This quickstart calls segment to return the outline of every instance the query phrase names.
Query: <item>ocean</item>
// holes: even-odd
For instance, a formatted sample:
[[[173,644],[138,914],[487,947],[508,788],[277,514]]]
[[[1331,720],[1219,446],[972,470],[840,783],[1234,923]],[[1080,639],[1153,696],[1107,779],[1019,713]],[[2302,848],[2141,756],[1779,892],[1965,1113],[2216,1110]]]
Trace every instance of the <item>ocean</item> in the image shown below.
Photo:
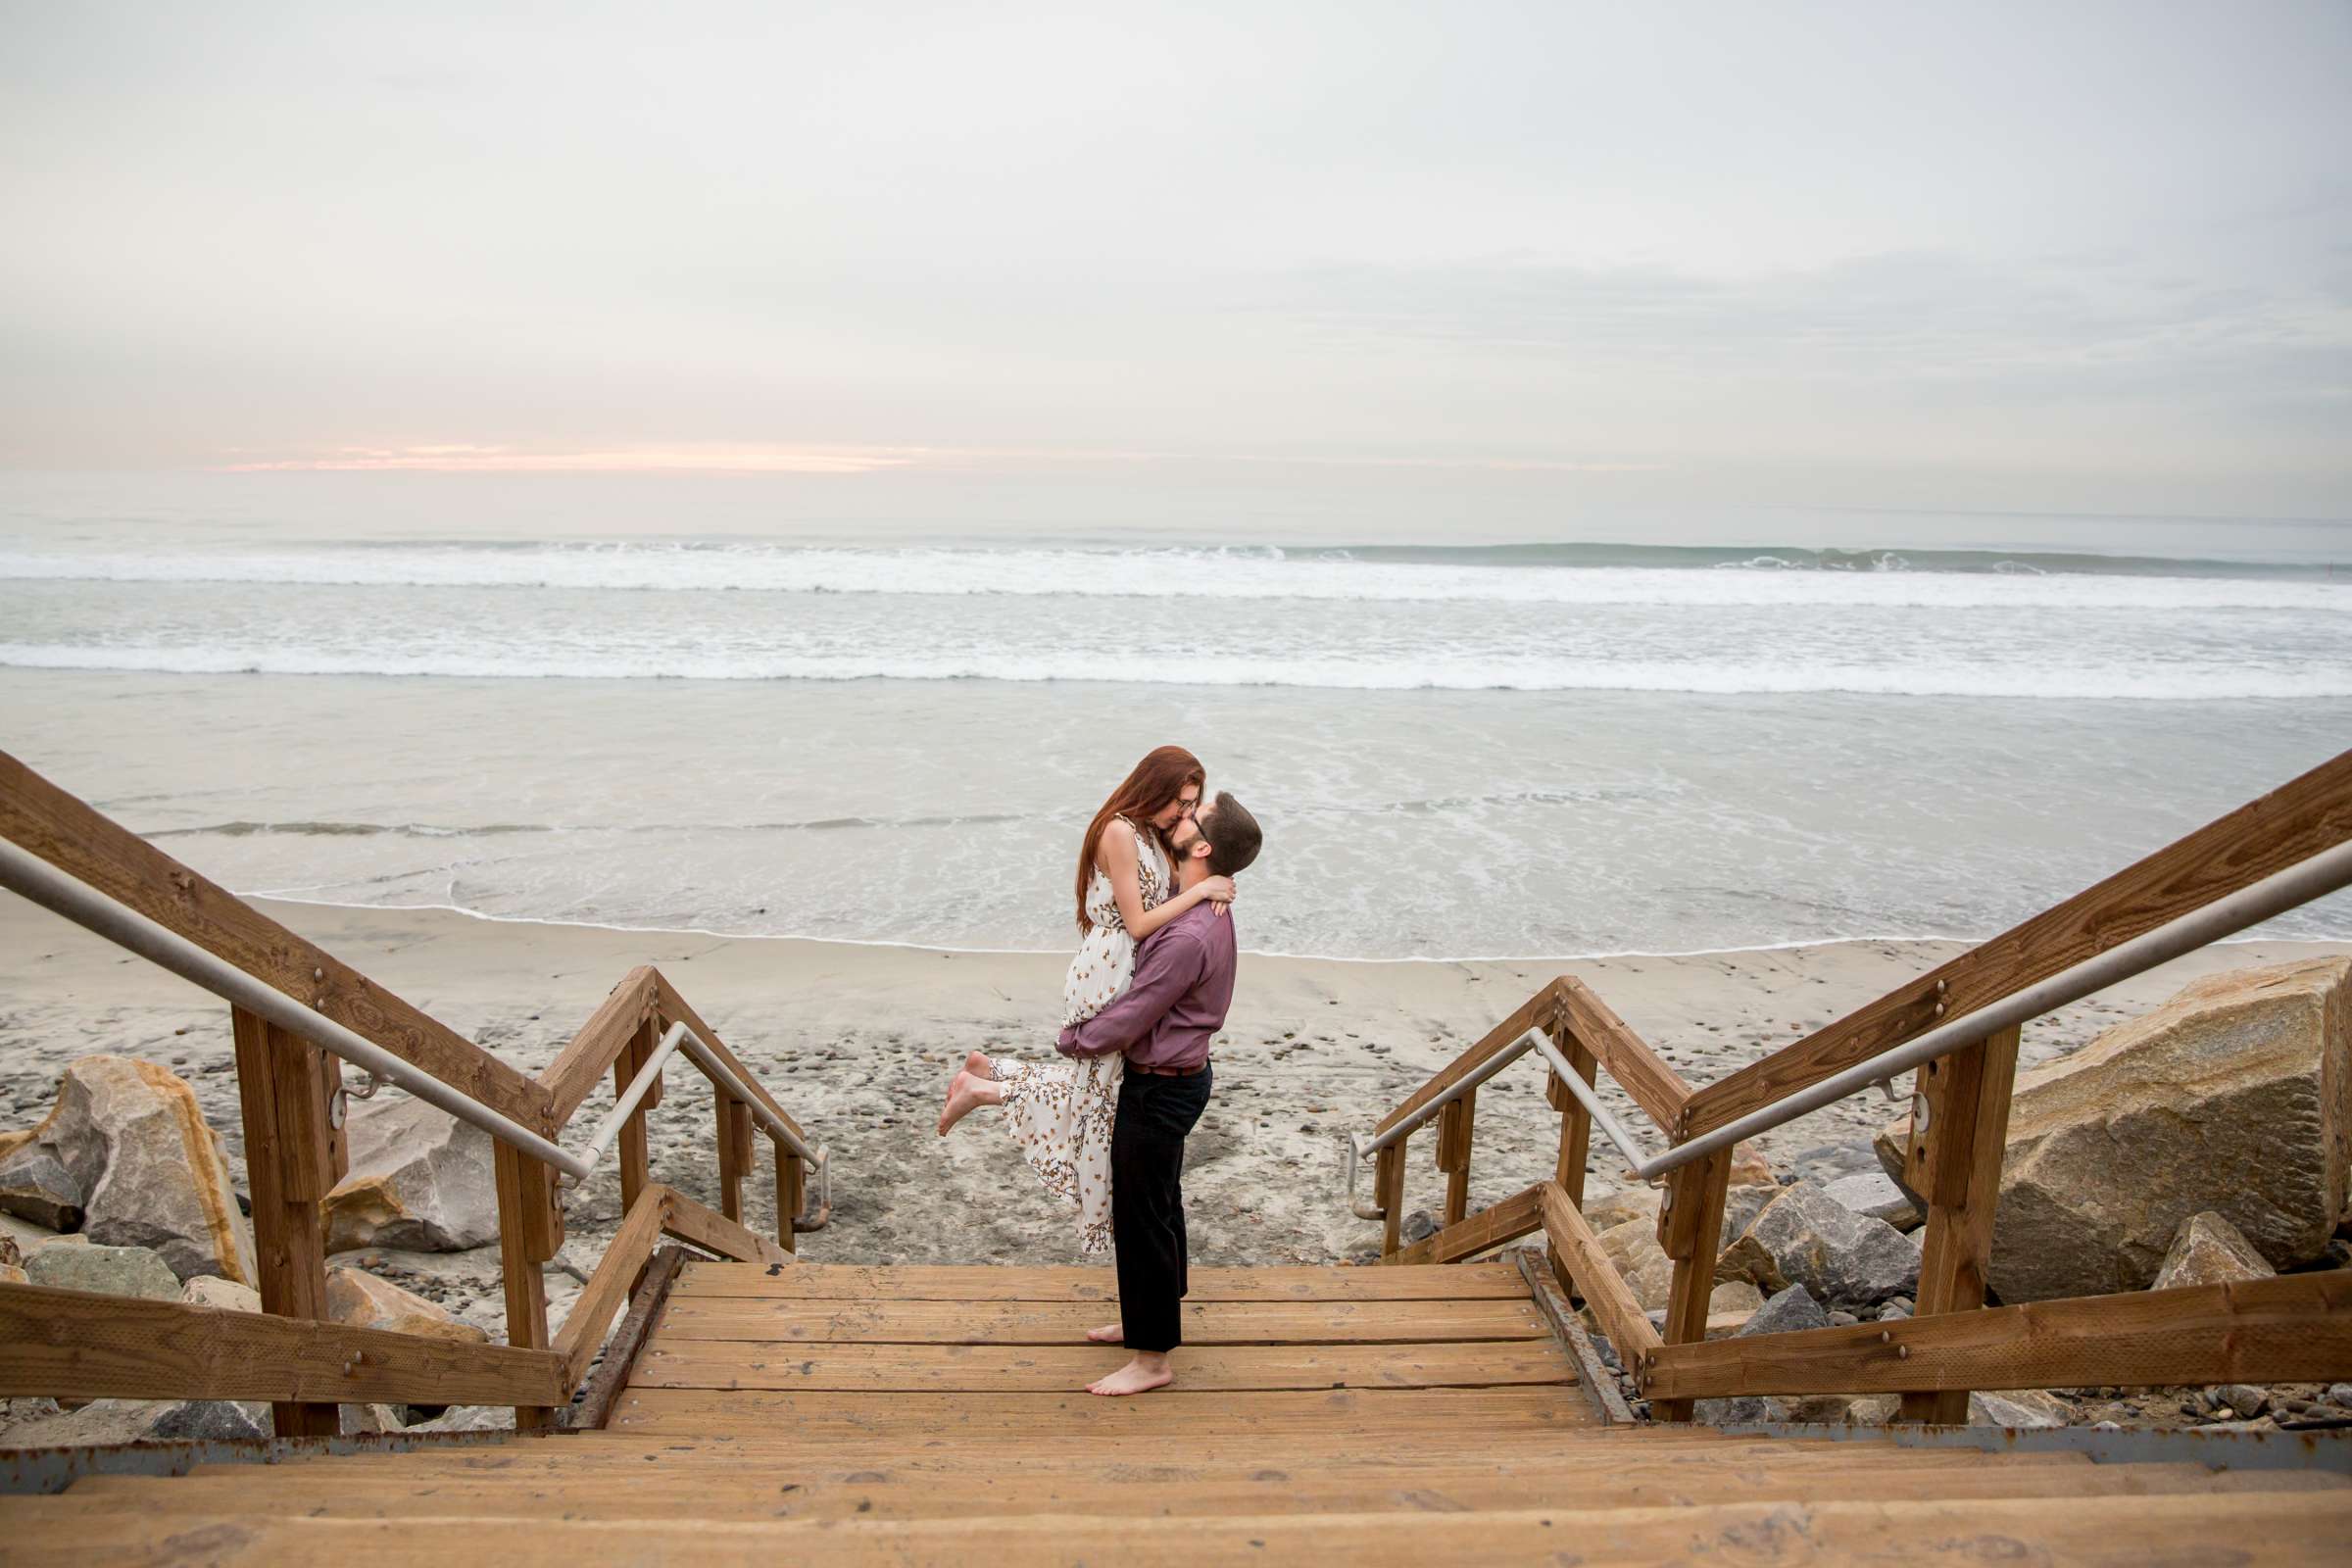
[[[1066,948],[1076,838],[1095,806],[1143,750],[1184,743],[1262,818],[1268,844],[1237,909],[1250,950],[1372,959],[1685,952],[1866,937],[1988,935],[2338,752],[2352,739],[2352,586],[2327,528],[2250,549],[2251,530],[2116,530],[2103,550],[2031,520],[1909,527],[1906,542],[1778,543],[1762,522],[1733,543],[1486,539],[1452,528],[1347,540],[1342,522],[1296,540],[999,526],[963,542],[938,525],[696,534],[692,516],[564,539],[469,526],[355,527],[317,486],[298,507],[183,526],[18,490],[0,519],[0,745],[236,891],[350,905],[454,907],[492,917],[984,949]],[[2339,897],[2273,923],[2267,935],[2352,938],[2352,901]]]

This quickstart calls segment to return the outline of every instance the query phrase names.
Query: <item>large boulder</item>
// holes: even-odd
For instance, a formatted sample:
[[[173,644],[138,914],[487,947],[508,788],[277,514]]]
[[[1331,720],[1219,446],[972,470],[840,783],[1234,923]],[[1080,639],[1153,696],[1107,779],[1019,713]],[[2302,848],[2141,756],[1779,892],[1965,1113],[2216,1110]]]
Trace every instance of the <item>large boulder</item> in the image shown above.
[[[1867,1306],[1915,1293],[1920,1265],[1919,1244],[1881,1221],[1852,1213],[1829,1198],[1820,1183],[1801,1181],[1782,1191],[1721,1253],[1716,1270],[1717,1280],[1743,1278],[1772,1294],[1801,1283],[1817,1300],[1841,1308]]]
[[[216,1439],[254,1439],[270,1437],[271,1431],[268,1404],[211,1400],[134,1400],[107,1398],[10,1429],[7,1443],[16,1447],[40,1447]]]
[[[437,1303],[358,1269],[338,1266],[327,1271],[326,1299],[330,1319],[351,1326],[446,1339],[463,1343],[486,1343],[488,1335],[480,1328],[456,1318]]]
[[[498,1226],[492,1141],[487,1134],[416,1099],[365,1107],[349,1124],[350,1168],[325,1201],[330,1252],[373,1246],[435,1251],[463,1250],[497,1241]]]
[[[180,1299],[181,1282],[161,1254],[145,1248],[52,1244],[31,1252],[24,1265],[30,1284],[93,1293],[168,1300]]]
[[[2332,957],[2203,977],[2153,1012],[2110,1030],[2067,1057],[2020,1076],[2012,1110],[1988,1275],[1991,1289],[2006,1302],[2140,1290],[2153,1282],[2183,1220],[2209,1210],[2232,1225],[2275,1269],[2318,1261],[2347,1206],[2347,1164],[2352,1161],[2352,958]]]
[[[122,1056],[94,1055],[73,1062],[62,1078],[57,1103],[30,1140],[0,1162],[0,1191],[11,1191],[18,1176],[54,1163],[83,1209],[79,1228],[94,1244],[150,1248],[161,1254],[180,1279],[210,1274],[250,1284],[257,1278],[250,1236],[231,1190],[225,1147],[204,1121],[192,1090],[166,1068]],[[11,1200],[12,1211],[49,1223]]]
[[[2236,1229],[2218,1214],[2209,1211],[2196,1214],[2182,1221],[2152,1284],[2153,1290],[2240,1282],[2272,1277],[2277,1272]]]

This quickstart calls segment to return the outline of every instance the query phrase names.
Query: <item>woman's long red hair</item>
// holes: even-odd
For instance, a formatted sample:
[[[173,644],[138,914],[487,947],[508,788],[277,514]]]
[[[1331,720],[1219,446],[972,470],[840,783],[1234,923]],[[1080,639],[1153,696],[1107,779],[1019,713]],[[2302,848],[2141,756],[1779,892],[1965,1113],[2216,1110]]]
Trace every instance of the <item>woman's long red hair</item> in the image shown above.
[[[1144,831],[1152,831],[1148,819],[1178,798],[1188,783],[1204,789],[1204,768],[1196,757],[1182,747],[1160,746],[1147,755],[1113,792],[1094,817],[1085,835],[1076,874],[1077,926],[1083,935],[1093,928],[1086,910],[1087,896],[1102,835],[1113,816],[1124,816]],[[1162,836],[1163,846],[1174,852]]]

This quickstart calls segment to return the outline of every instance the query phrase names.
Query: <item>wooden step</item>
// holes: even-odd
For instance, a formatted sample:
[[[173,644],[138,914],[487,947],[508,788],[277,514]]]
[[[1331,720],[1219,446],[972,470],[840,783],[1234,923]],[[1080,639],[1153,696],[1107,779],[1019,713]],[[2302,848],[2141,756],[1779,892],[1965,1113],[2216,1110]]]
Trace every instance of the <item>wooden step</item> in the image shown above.
[[[673,1339],[663,1335],[643,1349],[630,1374],[632,1388],[866,1392],[1076,1392],[1124,1364],[1128,1353],[1114,1347],[851,1344],[787,1345]],[[1188,1397],[1240,1391],[1379,1388],[1487,1387],[1531,1384],[1568,1385],[1576,1381],[1574,1362],[1550,1340],[1514,1342],[1376,1345],[1215,1346],[1186,1350],[1171,1396]]]
[[[9,1547],[26,1559],[336,1563],[337,1568],[407,1567],[436,1553],[568,1568],[594,1561],[690,1562],[701,1568],[733,1563],[1105,1562],[1189,1568],[1220,1557],[1271,1562],[1347,1559],[1363,1563],[1574,1561],[1589,1564],[1700,1560],[1774,1564],[2052,1562],[2126,1565],[2224,1560],[2252,1567],[2337,1561],[2352,1531],[2352,1496],[2308,1491],[2287,1507],[2267,1493],[2095,1497],[1716,1503],[1697,1506],[1331,1513],[1162,1519],[1065,1514],[972,1519],[600,1520],[439,1516],[422,1507],[400,1519],[292,1518],[246,1510],[151,1514],[61,1496],[12,1499],[7,1514]]]
[[[1087,1331],[1116,1317],[1093,1302],[776,1299],[694,1298],[670,1300],[661,1315],[658,1333],[664,1339],[859,1343],[1012,1345],[1085,1345]],[[1255,1344],[1413,1343],[1552,1339],[1551,1330],[1524,1292],[1519,1299],[1355,1301],[1186,1302],[1181,1316],[1185,1346]]]
[[[555,1516],[606,1520],[684,1518],[905,1519],[1059,1514],[1205,1517],[1314,1513],[1424,1512],[1580,1506],[1593,1501],[1596,1478],[1588,1468],[1544,1466],[1542,1474],[1476,1464],[1258,1471],[1253,1477],[1174,1482],[1050,1473],[1008,1477],[984,1464],[952,1472],[878,1478],[854,1472],[637,1476],[617,1486],[612,1476],[418,1475],[382,1467],[363,1474],[327,1467],[209,1474],[173,1479],[94,1476],[75,1485],[69,1495],[93,1505],[190,1513],[268,1511],[339,1518]],[[1859,1466],[1816,1463],[1697,1465],[1651,1461],[1609,1475],[1605,1499],[1611,1507],[1694,1506],[1737,1501],[1866,1501],[1884,1497],[2010,1499],[2263,1493],[2291,1510],[2313,1493],[2347,1493],[2352,1483],[2318,1472],[2213,1472],[2196,1465]]]
[[[1383,1437],[1483,1444],[1489,1450],[1528,1435],[1594,1426],[1597,1420],[1579,1390],[1564,1387],[1241,1393],[1200,1399],[1155,1396],[1121,1399],[1059,1394],[884,1395],[741,1393],[632,1387],[619,1396],[612,1424],[615,1430],[789,1438],[804,1445],[881,1439],[920,1447],[1079,1435],[1140,1444],[1251,1442],[1277,1437],[1339,1451]]]
[[[743,1298],[831,1299],[1115,1301],[1115,1275],[1109,1267],[880,1266],[803,1264],[773,1270],[751,1264],[689,1261],[672,1288],[673,1298]],[[1529,1287],[1515,1265],[1505,1263],[1477,1263],[1439,1268],[1313,1266],[1250,1268],[1199,1267],[1189,1270],[1189,1300],[1195,1302],[1303,1300],[1527,1299]]]

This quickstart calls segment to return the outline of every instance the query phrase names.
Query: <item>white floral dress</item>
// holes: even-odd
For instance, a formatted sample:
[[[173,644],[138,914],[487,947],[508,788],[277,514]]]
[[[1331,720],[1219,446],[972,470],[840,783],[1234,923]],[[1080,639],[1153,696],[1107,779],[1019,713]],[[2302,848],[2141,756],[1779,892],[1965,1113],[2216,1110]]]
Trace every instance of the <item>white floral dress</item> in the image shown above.
[[[1081,1252],[1099,1253],[1111,1244],[1110,1144],[1125,1057],[1112,1054],[1076,1059],[1054,1054],[1035,1064],[996,1056],[991,1069],[1004,1086],[1004,1117],[1022,1152],[1049,1192],[1077,1204]],[[1092,1019],[1124,991],[1132,981],[1137,943],[1125,928],[1108,876],[1098,866],[1088,888],[1086,910],[1092,924],[1065,977],[1064,1028]],[[1155,834],[1131,822],[1137,847],[1139,892],[1146,910],[1161,906],[1173,892],[1173,876]]]

